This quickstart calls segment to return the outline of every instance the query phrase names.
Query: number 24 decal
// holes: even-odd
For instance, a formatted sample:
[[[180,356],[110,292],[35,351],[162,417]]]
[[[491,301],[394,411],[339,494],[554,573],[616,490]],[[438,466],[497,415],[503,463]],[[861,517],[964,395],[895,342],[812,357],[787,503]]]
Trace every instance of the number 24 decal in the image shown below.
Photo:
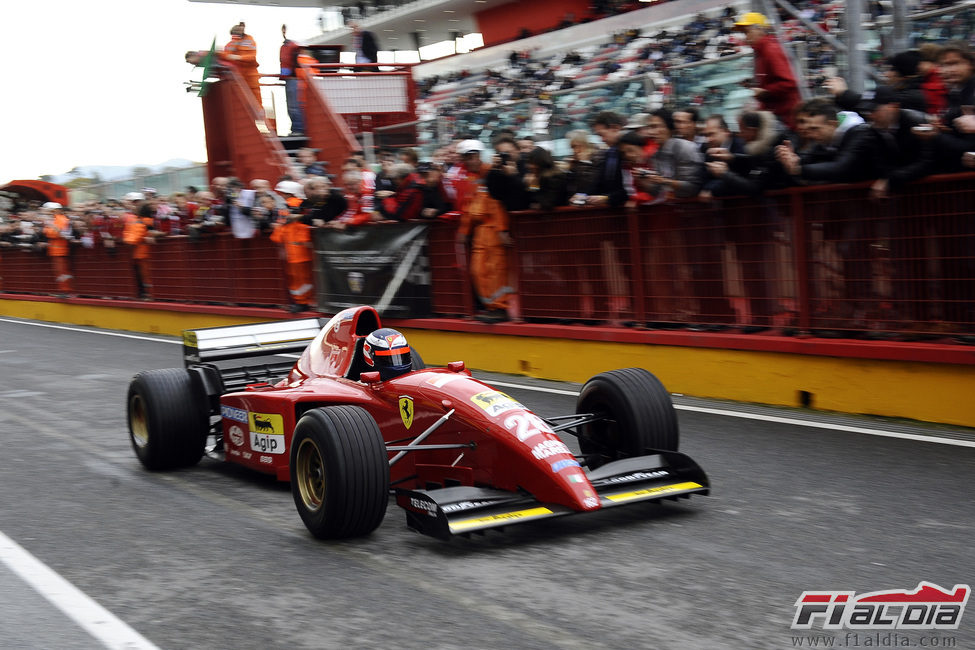
[[[523,442],[533,436],[542,433],[553,433],[550,427],[541,418],[534,414],[530,413],[518,413],[510,416],[504,420],[504,425],[509,431],[513,431],[518,439]]]

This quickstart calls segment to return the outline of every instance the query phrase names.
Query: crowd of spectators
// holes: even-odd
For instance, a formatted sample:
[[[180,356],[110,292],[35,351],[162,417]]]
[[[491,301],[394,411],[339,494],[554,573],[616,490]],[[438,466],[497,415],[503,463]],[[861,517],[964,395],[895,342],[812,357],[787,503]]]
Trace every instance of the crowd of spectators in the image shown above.
[[[751,52],[749,45],[734,28],[735,12],[730,6],[711,15],[701,13],[685,24],[662,29],[634,28],[615,34],[605,43],[542,57],[531,51],[512,51],[506,63],[476,74],[463,70],[418,80],[418,114],[423,118],[454,114],[458,111],[491,108],[530,98],[546,103],[554,93],[585,85],[646,75],[660,92],[659,100],[667,104],[677,80],[673,72],[674,67],[701,61],[715,61],[737,54]],[[806,24],[811,23],[827,34],[842,34],[845,3],[837,1],[803,0],[795,3],[804,21],[778,7],[778,18],[784,43],[797,55],[804,82],[815,94],[826,80],[840,73],[837,52],[827,39]],[[913,7],[912,12],[958,6],[961,11],[916,20],[910,23],[909,39],[913,42],[943,43],[952,40],[968,40],[970,45],[975,33],[975,11],[967,10],[955,0],[922,1]],[[699,95],[684,100],[708,108],[719,107],[729,89],[719,86],[709,86]],[[886,3],[873,2],[865,4],[869,14],[865,28],[890,25],[890,7]],[[880,75],[886,65],[878,46],[867,51],[868,64]]]
[[[508,130],[494,134],[494,156],[485,175],[487,191],[508,210],[547,209],[571,204],[614,207],[648,205],[679,199],[695,199],[710,203],[730,196],[756,196],[770,190],[809,185],[870,181],[865,194],[878,201],[896,195],[905,185],[931,174],[975,170],[975,55],[966,42],[949,42],[941,46],[925,46],[924,52],[911,51],[897,54],[888,61],[886,82],[866,97],[849,91],[841,78],[831,78],[826,86],[831,95],[807,100],[781,118],[771,111],[747,110],[736,116],[713,114],[703,118],[695,105],[625,116],[611,112],[597,113],[589,130],[568,133],[572,156],[555,162],[548,151]],[[916,268],[919,251],[905,250],[906,234],[866,232],[864,223],[849,219],[823,224],[824,248],[838,259],[842,298],[852,311],[843,315],[852,323],[863,318],[857,311],[870,268],[869,242],[890,238],[900,242],[891,253],[895,262],[916,266],[895,268],[894,298],[903,304],[919,285],[910,283],[925,272]],[[939,316],[969,323],[975,321],[971,298],[952,315]],[[947,228],[962,229],[944,236],[968,242],[973,234],[955,222]],[[680,255],[668,263],[676,269],[704,268],[692,264]],[[739,255],[763,236],[771,242],[773,234],[750,232],[751,243],[741,245]],[[973,269],[947,269],[940,270],[947,276],[972,275]],[[651,249],[679,251],[687,246],[673,241]],[[692,316],[667,309],[667,319],[686,320]],[[747,322],[754,317],[745,306],[735,319]],[[975,287],[955,288],[955,299]],[[671,287],[671,295],[690,290]],[[904,318],[924,317],[914,312]]]

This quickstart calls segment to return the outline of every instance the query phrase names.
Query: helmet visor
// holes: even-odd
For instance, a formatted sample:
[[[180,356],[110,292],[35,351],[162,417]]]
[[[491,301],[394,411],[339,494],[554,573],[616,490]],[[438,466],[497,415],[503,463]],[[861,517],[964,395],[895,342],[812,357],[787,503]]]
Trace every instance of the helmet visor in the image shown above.
[[[406,366],[411,363],[411,349],[407,346],[403,346],[388,350],[378,349],[373,352],[377,366],[398,368]]]

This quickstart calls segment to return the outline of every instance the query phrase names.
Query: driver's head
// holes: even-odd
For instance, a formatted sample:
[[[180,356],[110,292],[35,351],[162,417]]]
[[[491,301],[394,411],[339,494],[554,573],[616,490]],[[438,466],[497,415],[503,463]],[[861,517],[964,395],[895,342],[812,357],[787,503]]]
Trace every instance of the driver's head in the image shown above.
[[[379,372],[381,380],[385,381],[409,372],[412,370],[411,350],[404,336],[398,331],[388,328],[381,328],[370,333],[366,338],[363,349],[365,363],[372,369]]]

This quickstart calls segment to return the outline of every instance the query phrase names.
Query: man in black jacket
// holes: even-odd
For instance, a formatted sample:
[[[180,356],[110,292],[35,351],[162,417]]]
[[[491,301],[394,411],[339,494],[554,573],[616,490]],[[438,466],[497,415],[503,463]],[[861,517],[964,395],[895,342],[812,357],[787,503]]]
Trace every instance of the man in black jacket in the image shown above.
[[[943,163],[940,171],[948,172],[963,171],[962,158],[967,151],[975,151],[975,116],[972,108],[975,103],[975,54],[963,41],[951,41],[942,48],[939,58],[941,76],[948,88],[948,109],[941,120],[942,133],[937,142],[939,153],[938,157]]]
[[[814,99],[806,102],[799,108],[799,114],[806,117],[811,136],[829,151],[825,160],[814,161],[796,154],[789,142],[776,148],[776,157],[790,175],[803,181],[814,183],[843,183],[856,182],[875,178],[873,145],[875,140],[868,125],[857,113],[850,111],[837,111],[836,105],[821,99]]]
[[[863,327],[866,314],[867,299],[872,297],[872,283],[870,245],[875,238],[873,231],[875,224],[849,212],[843,203],[822,203],[820,214],[823,242],[813,254],[823,275],[814,282],[814,292],[819,300],[816,309],[831,321],[819,321],[830,330],[822,330],[827,336],[835,334],[833,328]],[[814,99],[804,103],[797,112],[808,119],[808,127],[813,138],[827,148],[826,159],[814,162],[795,153],[790,142],[776,147],[776,158],[793,178],[809,183],[852,183],[876,178],[875,134],[858,114],[846,111],[837,112],[835,105],[827,101]],[[832,250],[842,259],[842,296],[837,300],[831,295],[829,278],[825,275],[831,267]]]
[[[623,157],[618,145],[619,139],[626,123],[622,116],[611,111],[603,111],[596,115],[592,123],[592,130],[608,146],[597,159],[594,182],[589,191],[588,205],[608,205],[612,207],[620,207],[626,203],[628,195],[623,182]]]
[[[880,86],[875,90],[870,121],[875,139],[874,149],[875,161],[874,166],[879,176],[871,186],[871,194],[877,198],[886,198],[891,190],[895,190],[907,183],[934,172],[934,143],[932,139],[920,137],[913,129],[924,124],[927,119],[923,113],[901,107],[897,91],[888,86]]]

